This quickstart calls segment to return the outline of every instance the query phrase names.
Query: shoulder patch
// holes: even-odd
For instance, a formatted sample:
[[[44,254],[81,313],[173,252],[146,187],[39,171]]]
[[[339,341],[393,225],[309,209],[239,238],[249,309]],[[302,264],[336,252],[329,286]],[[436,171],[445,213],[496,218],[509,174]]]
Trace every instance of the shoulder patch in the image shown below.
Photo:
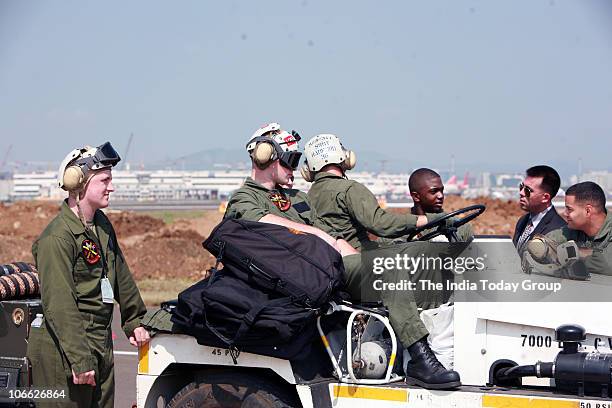
[[[82,244],[82,252],[85,259],[88,264],[92,265],[96,263],[100,260],[101,256],[100,257],[100,252],[96,244],[91,240],[85,239]]]
[[[271,192],[268,196],[269,198],[272,202],[280,211],[284,212],[288,210],[291,208],[291,201],[286,195],[279,192]]]

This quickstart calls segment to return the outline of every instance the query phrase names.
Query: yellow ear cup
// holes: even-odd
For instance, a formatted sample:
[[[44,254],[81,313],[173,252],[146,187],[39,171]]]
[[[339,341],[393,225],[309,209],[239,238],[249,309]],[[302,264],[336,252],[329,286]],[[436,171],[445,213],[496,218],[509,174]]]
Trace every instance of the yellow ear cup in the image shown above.
[[[311,171],[308,167],[307,163],[304,163],[301,168],[300,171],[301,174],[305,181],[310,182],[312,182],[314,179],[314,172]]]
[[[344,166],[345,170],[350,170],[354,168],[356,164],[356,154],[352,151],[346,151],[346,158],[344,161]]]
[[[63,179],[64,189],[70,191],[74,191],[78,190],[82,187],[85,180],[85,176],[79,166],[71,166],[65,169]]]
[[[263,142],[256,145],[255,149],[253,150],[252,157],[257,166],[263,169],[271,163],[274,152],[274,147],[269,143]]]

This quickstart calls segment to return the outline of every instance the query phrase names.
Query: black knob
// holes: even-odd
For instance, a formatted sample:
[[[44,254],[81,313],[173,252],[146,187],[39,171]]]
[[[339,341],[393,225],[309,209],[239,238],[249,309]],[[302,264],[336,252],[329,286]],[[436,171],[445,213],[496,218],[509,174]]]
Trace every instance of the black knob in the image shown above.
[[[555,331],[555,341],[562,342],[581,342],[586,340],[586,330],[582,326],[573,324],[566,324],[558,327]]]

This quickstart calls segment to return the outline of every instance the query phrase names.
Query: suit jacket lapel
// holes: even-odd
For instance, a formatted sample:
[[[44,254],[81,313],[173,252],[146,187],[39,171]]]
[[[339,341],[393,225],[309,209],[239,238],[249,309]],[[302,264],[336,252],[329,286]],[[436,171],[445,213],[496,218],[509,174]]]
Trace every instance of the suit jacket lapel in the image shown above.
[[[518,223],[516,229],[513,240],[515,247],[517,243],[527,224],[529,218],[529,214],[525,214],[520,218]]]
[[[530,236],[530,237],[536,234],[541,232],[552,220],[556,214],[554,207],[548,211],[540,221]]]

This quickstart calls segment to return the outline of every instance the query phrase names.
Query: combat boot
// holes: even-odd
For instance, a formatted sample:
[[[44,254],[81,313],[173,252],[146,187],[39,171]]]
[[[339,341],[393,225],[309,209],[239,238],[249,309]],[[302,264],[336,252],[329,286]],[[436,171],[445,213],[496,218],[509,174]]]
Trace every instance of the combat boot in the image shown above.
[[[412,345],[408,348],[411,358],[407,365],[406,372],[406,383],[409,385],[417,385],[429,389],[449,389],[459,387],[461,384],[459,375],[456,371],[448,370],[440,363],[431,349],[427,341],[427,337],[424,337]]]

